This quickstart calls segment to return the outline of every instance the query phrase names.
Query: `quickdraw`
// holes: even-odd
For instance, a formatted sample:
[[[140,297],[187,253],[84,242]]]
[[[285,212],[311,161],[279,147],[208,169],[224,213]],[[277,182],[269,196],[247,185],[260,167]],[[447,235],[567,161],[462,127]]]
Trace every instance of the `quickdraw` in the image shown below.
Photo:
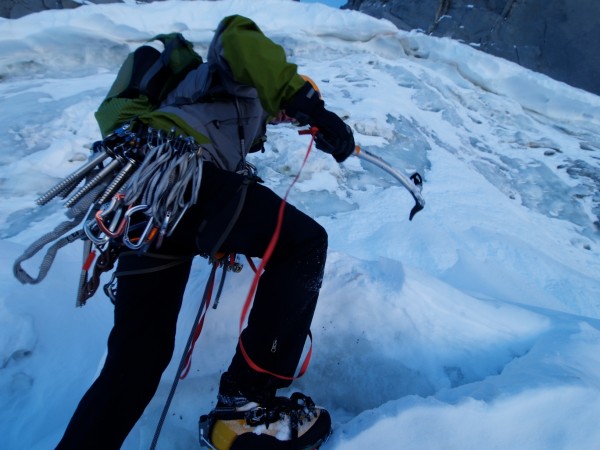
[[[100,284],[100,280],[102,273],[112,270],[119,254],[118,249],[113,246],[108,246],[105,250],[100,251],[93,269],[92,276],[88,278],[88,273],[91,264],[84,264],[81,275],[77,297],[77,306],[83,306],[96,292]],[[90,260],[94,258],[96,253],[92,248],[86,259]],[[108,287],[108,283],[105,287],[105,293]],[[109,298],[113,299],[113,296],[109,295]]]

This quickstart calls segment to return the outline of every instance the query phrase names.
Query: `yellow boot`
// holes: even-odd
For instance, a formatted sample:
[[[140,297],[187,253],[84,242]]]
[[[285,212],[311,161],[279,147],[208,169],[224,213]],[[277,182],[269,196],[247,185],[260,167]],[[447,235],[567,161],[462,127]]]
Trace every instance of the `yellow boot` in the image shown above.
[[[331,432],[331,421],[329,413],[325,409],[315,406],[311,398],[299,393],[294,393],[290,398],[276,397],[260,405],[255,402],[249,402],[242,406],[218,406],[207,415],[203,415],[200,419],[200,443],[205,447],[218,450],[310,450],[317,449],[329,436]]]

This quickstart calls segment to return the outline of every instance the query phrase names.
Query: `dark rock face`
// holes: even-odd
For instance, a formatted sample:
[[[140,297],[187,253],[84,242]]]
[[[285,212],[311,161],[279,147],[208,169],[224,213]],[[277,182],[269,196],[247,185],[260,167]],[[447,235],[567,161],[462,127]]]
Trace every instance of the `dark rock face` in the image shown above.
[[[388,19],[404,30],[419,29],[428,34],[460,40],[490,54],[501,57],[579,88],[600,95],[600,54],[595,47],[600,41],[600,29],[597,25],[597,19],[600,15],[600,0],[349,0],[343,8],[358,10],[375,17]],[[79,7],[84,0],[0,0],[0,17],[17,18],[37,11]],[[113,3],[121,0],[87,0],[86,3]]]
[[[68,9],[78,7],[85,3],[93,3],[97,4],[112,3],[117,3],[122,1],[120,0],[0,0],[0,17],[16,19],[35,12],[53,9]],[[137,0],[140,2],[146,2],[146,0]]]
[[[596,0],[349,0],[343,8],[358,10],[375,17],[388,19],[404,30],[418,29],[435,36],[452,38],[474,46],[481,50],[517,63],[527,68],[596,94],[600,94],[600,54],[596,47],[600,41],[600,27],[596,24],[600,13],[600,1]]]

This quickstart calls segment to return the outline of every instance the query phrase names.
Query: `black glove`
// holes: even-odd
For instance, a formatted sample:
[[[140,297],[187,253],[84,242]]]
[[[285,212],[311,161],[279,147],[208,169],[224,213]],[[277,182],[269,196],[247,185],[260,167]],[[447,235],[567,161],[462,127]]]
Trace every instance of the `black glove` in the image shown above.
[[[308,81],[296,94],[292,99],[285,107],[286,114],[294,118],[302,125],[309,124],[315,127],[319,130],[315,138],[316,147],[321,150],[332,155],[337,161],[341,163],[351,155],[355,150],[355,144],[351,128],[343,122],[341,118],[334,113],[325,109],[324,103],[319,94]]]

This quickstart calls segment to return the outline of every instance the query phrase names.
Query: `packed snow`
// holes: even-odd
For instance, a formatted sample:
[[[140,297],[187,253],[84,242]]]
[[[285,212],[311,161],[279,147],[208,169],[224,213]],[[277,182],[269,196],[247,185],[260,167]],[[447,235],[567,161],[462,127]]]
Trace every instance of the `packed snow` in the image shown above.
[[[127,53],[157,33],[181,31],[203,56],[216,25],[224,15],[241,14],[254,19],[264,32],[287,49],[289,58],[318,83],[329,108],[345,118],[354,130],[357,143],[408,176],[417,170],[424,176],[425,209],[410,222],[407,217],[414,202],[408,192],[383,170],[354,157],[339,165],[325,153],[312,151],[289,200],[326,227],[331,240],[323,288],[313,325],[314,353],[308,373],[289,389],[304,391],[333,414],[334,432],[322,449],[594,449],[600,445],[600,206],[600,98],[456,42],[397,30],[390,22],[321,5],[279,0],[214,2],[171,1],[137,5],[132,2],[43,12],[15,20],[0,19],[0,260],[0,447],[4,450],[45,450],[56,446],[77,403],[101,367],[112,319],[112,306],[101,290],[82,308],[74,307],[83,247],[80,241],[62,249],[46,279],[39,285],[21,285],[12,275],[12,264],[30,243],[66,218],[59,199],[39,208],[34,200],[87,160],[92,143],[100,138],[93,115]],[[210,310],[194,354],[190,376],[180,382],[157,445],[159,449],[198,449],[197,417],[213,408],[220,374],[228,365],[236,344],[239,316],[254,273],[246,266],[241,273],[228,276],[218,310]],[[149,448],[197,310],[209,271],[207,261],[198,257],[184,299],[175,354],[156,395],[122,448],[129,450]],[[300,167],[310,141],[289,123],[271,127],[266,153],[251,157],[265,183],[282,196]],[[32,274],[37,272],[40,256],[25,265]]]

